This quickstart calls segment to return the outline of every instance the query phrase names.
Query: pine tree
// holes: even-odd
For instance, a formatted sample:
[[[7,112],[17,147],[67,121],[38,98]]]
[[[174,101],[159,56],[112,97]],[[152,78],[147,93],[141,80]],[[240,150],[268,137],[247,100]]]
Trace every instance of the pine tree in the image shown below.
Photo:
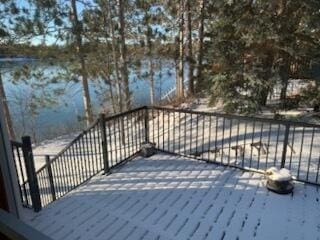
[[[120,26],[119,25],[120,43],[120,59],[121,65],[120,70],[124,87],[124,96],[125,110],[129,110],[131,107],[131,96],[129,86],[128,66],[126,38],[125,33],[126,28],[125,15],[125,4],[123,0],[117,0],[118,10],[118,14]]]
[[[196,75],[196,81],[197,79],[196,87],[196,91],[198,91],[198,92],[204,87],[202,83],[203,81],[203,77],[202,72],[203,66],[204,46],[203,48],[204,40],[204,24],[205,16],[206,0],[200,0],[199,3],[199,15],[198,34],[198,52],[197,56]]]
[[[193,96],[195,92],[194,91],[194,75],[193,77],[194,67],[193,48],[192,28],[193,24],[192,19],[192,14],[193,10],[191,4],[191,0],[187,0],[186,6],[187,22],[187,50],[188,70],[188,94],[189,96]]]
[[[76,0],[71,0],[71,12],[70,16],[73,27],[72,33],[74,34],[76,41],[76,52],[77,52],[80,64],[80,73],[82,78],[81,80],[82,84],[83,98],[84,108],[86,117],[87,125],[90,125],[93,121],[93,116],[90,96],[89,89],[88,79],[88,75],[86,67],[86,62],[84,54],[83,43],[82,34],[83,36],[83,31],[82,24],[79,20]]]
[[[178,46],[177,46],[179,50],[178,53],[178,64],[177,73],[176,86],[177,98],[179,99],[183,99],[184,97],[184,69],[185,49],[184,45],[185,41],[184,35],[185,23],[185,4],[186,2],[184,0],[180,0],[179,3],[178,19],[179,25]]]
[[[207,52],[206,59],[211,66],[209,79],[212,84],[211,92],[212,102],[222,98],[227,110],[231,111],[238,110],[242,112],[254,112],[260,109],[266,102],[268,94],[273,88],[276,82],[280,81],[283,85],[282,98],[284,97],[288,80],[291,74],[291,67],[294,62],[308,59],[311,51],[318,49],[319,43],[314,36],[314,32],[318,32],[316,19],[319,19],[319,14],[316,9],[319,9],[319,3],[311,1],[284,1],[274,1],[270,2],[260,1],[243,1],[239,2],[231,1],[217,1],[210,5],[212,16],[210,16],[209,34],[210,40],[207,45]]]

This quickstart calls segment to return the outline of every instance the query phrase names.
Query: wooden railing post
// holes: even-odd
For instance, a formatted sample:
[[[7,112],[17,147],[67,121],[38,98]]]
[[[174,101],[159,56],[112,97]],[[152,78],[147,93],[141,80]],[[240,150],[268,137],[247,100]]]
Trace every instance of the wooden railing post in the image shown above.
[[[25,162],[26,172],[27,174],[31,197],[33,207],[35,212],[39,212],[41,209],[41,201],[39,187],[34,164],[34,160],[32,150],[31,138],[28,136],[23,136],[22,139],[22,145],[23,154]]]
[[[54,184],[52,171],[50,159],[50,157],[51,156],[47,155],[45,157],[46,162],[46,166],[48,174],[49,180],[48,178],[49,182],[50,190],[52,198],[52,201],[55,201],[56,199],[55,187]]]
[[[102,139],[101,140],[102,147],[102,151],[104,166],[104,173],[107,174],[109,172],[110,168],[109,169],[108,152],[107,144],[106,127],[105,116],[104,114],[100,114],[99,119],[101,135]]]
[[[281,168],[284,168],[285,166],[285,165],[287,150],[289,135],[290,125],[289,123],[286,123],[285,128],[286,126],[284,139],[283,146],[282,156],[281,163]]]
[[[149,116],[148,107],[146,107],[144,111],[144,116],[145,132],[145,142],[148,143],[149,141]]]

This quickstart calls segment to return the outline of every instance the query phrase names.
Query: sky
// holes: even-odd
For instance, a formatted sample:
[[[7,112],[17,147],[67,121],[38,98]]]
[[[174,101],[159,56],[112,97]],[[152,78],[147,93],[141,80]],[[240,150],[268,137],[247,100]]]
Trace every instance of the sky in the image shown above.
[[[56,44],[60,45],[64,44],[64,42],[60,40],[58,42],[54,35],[48,35],[44,37],[42,36],[35,37],[30,40],[31,45],[36,45],[43,44],[45,41],[45,44],[49,45]],[[94,5],[94,4],[93,0],[80,0],[82,1],[77,1],[77,4],[78,16],[79,14],[81,19],[81,14],[86,6],[82,3],[85,2],[86,4],[90,4]],[[29,0],[16,0],[16,3],[19,8],[26,8],[30,10],[28,11],[32,11],[31,6],[29,2]],[[157,29],[158,32],[163,32],[164,34],[165,30],[162,25],[155,25],[154,24],[153,29]],[[65,5],[70,6],[70,0],[58,0],[56,1],[60,2]],[[162,9],[161,6],[154,6],[154,9],[151,9],[151,11],[158,12],[160,7],[160,11],[163,11],[163,7]],[[54,27],[53,22],[50,26]]]
[[[16,0],[15,2],[18,8],[26,8],[30,11],[31,10],[31,6],[28,0]],[[45,42],[47,45],[58,44],[62,44],[62,42],[57,42],[55,37],[53,36],[49,36],[49,35],[45,37]],[[38,37],[35,37],[30,40],[32,41],[30,41],[32,45],[37,45],[42,44],[44,40],[42,35]],[[77,2],[78,14],[81,14],[84,8],[84,5],[81,3]],[[59,0],[62,2],[69,4],[70,0]],[[87,2],[92,2],[92,0],[84,0]]]

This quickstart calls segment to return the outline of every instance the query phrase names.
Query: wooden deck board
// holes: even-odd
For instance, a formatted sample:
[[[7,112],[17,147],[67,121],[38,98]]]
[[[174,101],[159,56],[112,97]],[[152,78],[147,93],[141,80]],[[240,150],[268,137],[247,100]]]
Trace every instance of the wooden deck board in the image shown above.
[[[115,170],[110,176],[101,175],[97,176],[59,200],[51,204],[38,213],[29,216],[26,222],[55,239],[110,239],[117,240],[128,239],[132,240],[173,239],[181,240],[192,239],[196,240],[217,239],[320,239],[320,193],[316,187],[299,183],[295,183],[294,195],[278,195],[266,190],[262,174],[241,171],[217,165],[205,163],[163,154],[158,154],[148,159],[138,158]]]

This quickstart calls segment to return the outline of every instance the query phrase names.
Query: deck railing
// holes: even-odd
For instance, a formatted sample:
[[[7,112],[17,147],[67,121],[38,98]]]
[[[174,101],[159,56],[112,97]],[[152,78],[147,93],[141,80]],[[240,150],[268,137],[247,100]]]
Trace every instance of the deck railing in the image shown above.
[[[32,202],[31,198],[29,182],[27,181],[28,179],[26,167],[26,160],[24,157],[26,154],[26,148],[24,147],[22,142],[11,141],[11,145],[13,154],[15,167],[16,169],[17,177],[19,184],[19,190],[23,206],[26,207],[31,208],[32,206]]]
[[[107,175],[111,169],[133,157],[140,149],[141,143],[145,141],[146,136],[144,120],[146,108],[139,108],[137,109],[106,118],[104,115],[100,115],[99,119],[93,123],[90,127],[82,132],[70,143],[54,157],[45,156],[46,160],[46,164],[36,171],[34,164],[30,169],[23,167],[33,161],[33,157],[25,157],[22,167],[23,171],[28,172],[28,177],[22,177],[20,181],[20,187],[24,190],[24,186],[29,186],[30,179],[36,179],[36,183],[26,190],[26,194],[22,194],[22,201],[27,203],[27,205],[33,207],[36,211],[40,211],[42,207],[58,199],[85,182],[103,170]],[[16,149],[19,145],[22,151],[26,152],[25,156],[32,156],[31,142],[27,144],[13,142],[12,145]],[[15,153],[15,162],[22,162],[20,157]]]
[[[27,145],[26,149],[22,150],[25,162],[27,173],[19,173],[22,199],[26,206],[31,206],[37,210],[61,197],[102,171],[107,174],[112,168],[127,161],[138,153],[143,142],[154,142],[158,150],[206,161],[248,170],[259,171],[265,170],[272,166],[285,167],[291,170],[296,180],[313,184],[320,185],[319,175],[320,155],[320,125],[311,124],[224,114],[172,109],[159,107],[143,107],[107,118],[103,115],[91,126],[80,134],[57,155],[52,158],[46,155],[46,164],[37,171],[34,170],[34,165],[27,162],[33,161],[31,145],[27,140],[23,144],[13,143],[13,148],[20,149]],[[18,151],[14,150],[16,162],[21,162]],[[21,169],[17,164],[17,170]]]
[[[290,169],[295,179],[304,182],[320,185],[319,173],[320,161],[320,125],[306,123],[250,117],[216,113],[191,111],[157,107],[152,107],[149,111],[152,120],[150,122],[150,141],[155,142],[158,149],[167,152],[234,167],[251,170],[265,170],[270,167],[275,166],[280,168],[284,167]]]

